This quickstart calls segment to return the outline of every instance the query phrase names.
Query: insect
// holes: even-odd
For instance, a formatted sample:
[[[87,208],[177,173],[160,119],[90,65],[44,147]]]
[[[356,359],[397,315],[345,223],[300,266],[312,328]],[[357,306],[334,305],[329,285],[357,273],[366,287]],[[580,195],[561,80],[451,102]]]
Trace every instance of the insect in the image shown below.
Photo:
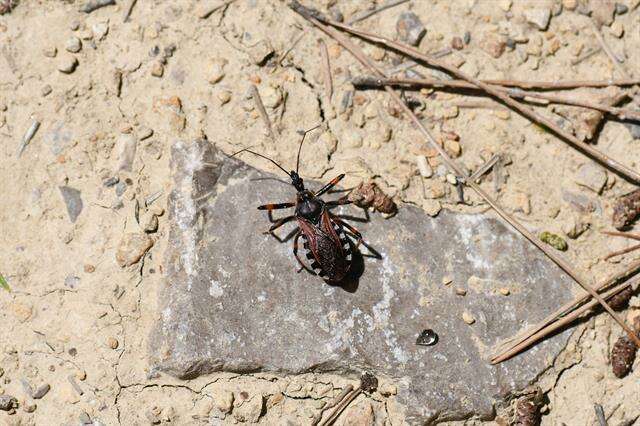
[[[297,221],[293,244],[293,253],[303,269],[312,274],[319,276],[328,282],[335,283],[342,281],[346,276],[350,269],[352,261],[352,246],[346,235],[356,239],[358,247],[362,241],[362,236],[358,230],[330,212],[330,208],[340,205],[351,204],[350,200],[343,198],[332,201],[324,201],[319,197],[331,189],[344,178],[345,174],[340,174],[320,189],[314,192],[306,189],[302,179],[298,173],[302,146],[306,136],[314,128],[304,132],[297,154],[296,170],[288,172],[274,160],[259,153],[244,148],[230,156],[236,156],[244,151],[269,160],[291,178],[291,183],[297,192],[295,200],[291,202],[264,204],[258,207],[259,210],[267,210],[270,220],[274,223],[267,232],[271,234],[283,225],[293,220]],[[296,208],[294,214],[274,221],[272,215],[273,210],[292,208]],[[299,256],[298,251],[300,238],[302,238],[306,257],[310,264],[306,265]]]

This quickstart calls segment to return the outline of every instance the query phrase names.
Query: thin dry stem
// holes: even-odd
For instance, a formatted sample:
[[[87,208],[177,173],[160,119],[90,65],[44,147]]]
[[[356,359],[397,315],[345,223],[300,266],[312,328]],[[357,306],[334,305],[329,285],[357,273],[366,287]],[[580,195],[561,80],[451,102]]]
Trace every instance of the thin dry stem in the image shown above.
[[[383,4],[378,7],[371,10],[367,10],[360,13],[351,18],[348,22],[351,25],[355,23],[366,19],[380,12],[393,7],[400,5],[409,1],[410,0],[390,0]]]
[[[640,249],[640,244],[637,244],[621,250],[612,252],[605,256],[604,260],[607,260],[613,257],[620,255],[626,254],[634,251]]]
[[[361,387],[358,387],[341,401],[334,410],[328,417],[327,420],[320,426],[329,426],[333,424],[338,418],[342,412],[362,391]]]
[[[615,115],[623,119],[632,118],[630,119],[640,120],[640,112],[603,104],[550,94],[531,92],[527,92],[516,88],[506,89],[495,84],[495,89],[513,97],[523,99],[530,98],[546,100],[555,103],[577,106],[597,110]],[[362,85],[380,87],[385,85],[419,87],[429,87],[436,88],[440,87],[455,88],[478,90],[478,88],[472,84],[462,80],[446,80],[425,78],[421,79],[397,78],[379,79],[366,77],[352,79],[355,85]]]
[[[568,274],[595,299],[600,303],[628,334],[638,347],[640,347],[640,339],[624,322],[595,290],[561,257],[547,247],[521,224],[512,217],[491,197],[478,185],[469,179],[468,174],[450,158],[431,133],[399,96],[393,88],[389,86],[384,87],[398,105],[424,135],[433,148],[439,153],[443,160],[457,175],[465,178],[467,184],[482,198],[506,221],[526,238],[542,251]],[[291,4],[292,9],[337,41],[348,50],[366,67],[380,77],[386,78],[385,74],[363,54],[361,50],[338,32],[319,21],[316,17],[321,17],[327,24],[355,32],[350,27],[339,24],[322,17],[317,12],[303,7],[294,0]],[[485,84],[478,82],[491,90],[496,92]],[[425,55],[416,52],[420,57]],[[510,98],[506,97],[511,102],[515,102]],[[373,37],[367,34],[367,38]],[[461,77],[466,79],[463,73]],[[388,39],[387,42],[394,43]],[[381,37],[373,36],[378,39]]]
[[[605,52],[618,71],[623,77],[627,78],[631,78],[630,74],[622,67],[617,57],[606,42],[600,31],[594,21],[590,19],[590,24],[595,35],[602,48]]]
[[[573,300],[563,305],[539,323],[502,343],[497,350],[502,351],[493,358],[491,362],[495,364],[510,358],[526,348],[549,335],[559,327],[555,326],[555,322],[569,314],[576,308],[588,300],[591,296],[586,294],[577,297]],[[601,291],[619,283],[616,291],[611,293],[612,296],[632,284],[627,285],[623,282],[640,270],[640,261],[634,263],[630,267],[619,273],[613,275],[601,283],[596,288],[597,291]]]
[[[325,17],[321,17],[326,24],[336,27],[371,42],[383,45],[389,48],[402,53],[414,59],[426,63],[431,66],[443,69],[459,78],[469,82],[502,101],[531,120],[548,128],[576,149],[633,182],[640,183],[640,173],[620,163],[589,145],[583,143],[572,134],[558,126],[554,122],[489,85],[467,74],[445,62],[426,55],[411,47],[395,41],[330,20]]]
[[[323,66],[324,76],[324,83],[327,99],[330,100],[332,96],[333,92],[333,83],[331,71],[330,60],[326,44],[323,39],[319,39],[320,48]]]
[[[261,97],[257,88],[255,85],[251,85],[251,91],[252,97],[260,115],[263,121],[271,139],[275,142],[276,140],[275,135],[273,131],[272,125],[263,103]]]
[[[321,410],[312,420],[312,426],[317,425],[321,420],[324,412],[340,403],[353,389],[353,385],[349,384],[341,391],[341,393],[328,404],[324,406]]]
[[[508,349],[497,355],[490,360],[493,365],[504,361],[508,359],[563,327],[572,322],[584,313],[593,308],[599,303],[595,300],[592,300],[587,303],[574,310],[565,316],[558,317],[552,322],[525,338],[519,339],[517,344],[513,345]],[[640,277],[635,279],[618,285],[607,291],[602,294],[603,298],[607,300],[629,287],[638,285],[640,282]]]

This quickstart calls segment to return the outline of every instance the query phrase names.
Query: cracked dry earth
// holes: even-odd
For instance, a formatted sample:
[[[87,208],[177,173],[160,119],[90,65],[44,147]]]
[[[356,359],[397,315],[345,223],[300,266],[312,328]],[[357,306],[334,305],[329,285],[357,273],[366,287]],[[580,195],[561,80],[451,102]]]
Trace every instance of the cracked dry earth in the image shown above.
[[[362,72],[353,58],[331,41],[325,39],[332,67],[334,92],[330,98],[325,90],[318,40],[321,36],[279,1],[239,0],[200,20],[203,3],[187,0],[176,2],[138,1],[128,22],[122,23],[126,1],[87,14],[78,12],[80,1],[22,1],[0,19],[0,245],[0,270],[13,291],[0,290],[0,394],[14,396],[20,403],[15,413],[0,410],[0,425],[88,424],[230,424],[249,421],[265,424],[309,424],[317,411],[357,378],[313,373],[287,377],[264,374],[216,373],[193,380],[180,380],[152,371],[147,359],[149,332],[160,316],[156,308],[167,234],[166,202],[170,189],[169,155],[172,142],[205,137],[226,153],[250,145],[286,164],[294,162],[298,130],[327,120],[329,129],[305,148],[304,178],[326,179],[339,172],[347,172],[346,188],[371,177],[400,204],[414,203],[434,215],[441,208],[476,212],[488,209],[472,192],[466,195],[471,206],[456,206],[456,190],[447,183],[436,159],[431,160],[436,175],[421,182],[415,163],[415,154],[428,154],[417,132],[393,111],[384,92],[354,91],[348,80]],[[490,177],[481,184],[531,230],[573,234],[566,255],[578,269],[597,280],[632,263],[633,253],[613,263],[602,260],[606,253],[626,247],[627,241],[607,237],[599,231],[610,228],[611,202],[634,187],[521,118],[491,103],[489,108],[458,108],[463,96],[427,92],[413,94],[425,104],[422,115],[437,135],[458,134],[459,161],[472,171],[494,152],[509,158],[498,195]],[[597,47],[585,16],[566,8],[557,12],[557,2],[459,1],[414,1],[374,16],[358,24],[363,28],[394,37],[396,20],[410,5],[428,29],[419,48],[436,52],[469,30],[470,44],[448,57],[467,71],[484,78],[516,77],[533,80],[612,78],[617,74],[605,55],[598,53],[576,65],[570,63],[583,50]],[[640,416],[638,368],[623,380],[614,378],[609,363],[610,347],[622,331],[601,314],[578,325],[565,350],[539,378],[538,384],[547,395],[542,424],[596,425],[593,403],[602,405],[611,425],[623,424]],[[395,400],[396,382],[383,380],[377,392],[357,397],[337,424],[403,425],[406,409]],[[625,1],[628,10],[605,28],[621,25],[628,30],[620,37],[604,34],[630,71],[640,69],[640,42],[638,1]],[[597,147],[636,170],[640,161],[639,142],[621,122],[608,121],[598,130]],[[488,39],[505,31],[523,34],[516,47],[494,58],[487,54]],[[269,139],[251,97],[250,84],[256,84],[279,139],[276,145]],[[554,9],[548,30],[538,31],[520,17],[533,6]],[[124,235],[143,231],[148,230],[150,238],[131,242],[128,249],[153,246],[141,257],[117,250]],[[391,68],[395,57],[379,48],[360,44],[382,67]],[[595,167],[602,186],[595,191],[579,184],[582,170]],[[371,1],[339,2],[339,8],[346,18],[373,5]],[[34,120],[42,124],[19,157],[21,139]],[[246,158],[252,166],[275,171],[259,159]],[[451,424],[481,424],[486,420],[466,419]],[[51,388],[40,399],[31,398],[47,385]],[[328,0],[316,4],[325,10]]]

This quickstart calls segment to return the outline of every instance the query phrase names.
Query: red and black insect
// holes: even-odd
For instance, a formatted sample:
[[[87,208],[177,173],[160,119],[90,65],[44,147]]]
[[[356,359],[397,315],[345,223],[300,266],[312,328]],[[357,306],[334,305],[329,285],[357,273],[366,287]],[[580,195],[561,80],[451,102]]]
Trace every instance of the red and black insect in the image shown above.
[[[271,233],[286,223],[296,219],[298,226],[295,230],[293,246],[293,253],[303,269],[328,281],[333,283],[342,281],[349,271],[352,263],[352,245],[347,238],[347,234],[356,239],[357,243],[356,248],[362,241],[362,235],[352,226],[329,211],[331,207],[352,203],[348,199],[342,198],[332,201],[324,201],[319,197],[334,187],[345,175],[341,174],[333,179],[319,190],[315,192],[305,189],[302,178],[298,174],[301,150],[305,137],[310,130],[304,133],[299,147],[295,171],[288,172],[273,160],[259,153],[246,149],[234,153],[232,157],[244,152],[248,152],[266,159],[270,161],[287,174],[291,179],[291,183],[297,192],[295,201],[289,202],[260,205],[258,210],[267,210],[271,220],[272,210],[285,209],[295,207],[295,213],[275,221],[267,233]],[[310,263],[309,267],[301,260],[298,254],[298,240],[302,237],[307,259]]]

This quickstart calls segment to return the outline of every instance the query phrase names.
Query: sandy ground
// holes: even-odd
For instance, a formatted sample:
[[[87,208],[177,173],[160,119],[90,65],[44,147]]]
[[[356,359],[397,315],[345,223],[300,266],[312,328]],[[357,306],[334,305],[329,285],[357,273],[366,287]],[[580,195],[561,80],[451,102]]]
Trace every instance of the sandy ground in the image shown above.
[[[363,74],[355,59],[326,38],[333,78],[333,96],[327,95],[318,39],[323,37],[278,1],[240,0],[204,19],[197,18],[203,4],[188,0],[174,2],[138,1],[128,23],[123,23],[124,1],[87,14],[78,12],[80,1],[22,1],[11,13],[0,16],[0,247],[0,269],[13,291],[0,291],[0,394],[15,396],[21,404],[14,415],[0,410],[0,424],[148,424],[156,422],[176,424],[258,422],[266,424],[305,424],[351,380],[327,375],[286,376],[217,374],[192,381],[179,381],[150,371],[146,358],[147,335],[159,315],[155,308],[167,225],[163,213],[170,188],[169,152],[172,142],[204,136],[227,153],[249,145],[288,165],[294,162],[299,130],[326,120],[330,129],[304,148],[302,177],[327,179],[340,172],[347,172],[346,187],[371,177],[400,203],[415,203],[434,215],[441,208],[481,212],[488,207],[467,190],[468,208],[456,205],[456,189],[446,182],[443,169],[414,129],[394,112],[385,93],[356,90],[350,106],[344,104],[350,78]],[[607,252],[631,245],[627,240],[604,236],[600,231],[610,228],[611,206],[616,197],[633,189],[631,184],[599,167],[552,135],[491,101],[449,93],[425,91],[411,94],[423,103],[422,117],[442,140],[456,133],[460,142],[444,144],[471,171],[495,153],[507,159],[499,194],[491,174],[481,184],[533,232],[552,231],[568,240],[567,259],[594,281],[622,269],[634,259],[633,253],[612,262],[602,260]],[[483,79],[515,77],[522,80],[607,79],[620,76],[602,52],[572,66],[571,60],[598,46],[586,17],[565,7],[544,32],[530,27],[522,17],[525,10],[549,6],[557,12],[559,2],[459,1],[411,1],[428,30],[419,48],[433,53],[449,46],[453,37],[470,33],[470,44],[444,58]],[[622,331],[602,314],[578,326],[570,345],[538,383],[548,395],[543,424],[596,425],[593,403],[601,403],[612,425],[639,417],[639,368],[624,379],[614,378],[609,363],[610,347]],[[393,398],[394,383],[383,383],[380,392],[357,398],[337,424],[403,424],[403,409]],[[629,10],[602,29],[607,41],[632,73],[640,67],[640,10],[629,0]],[[600,129],[596,147],[638,171],[640,163],[638,143],[623,124],[609,119]],[[142,262],[123,269],[116,263],[114,255],[124,232],[141,230],[154,216],[160,219],[153,246]],[[406,4],[364,20],[359,26],[394,38],[396,19]],[[249,93],[251,83],[257,85],[279,141],[273,144]],[[75,222],[71,221],[60,187],[79,189],[83,208]],[[361,43],[378,64],[389,69],[398,57]],[[487,53],[506,33],[516,38],[515,50],[509,48],[497,58]],[[346,19],[371,5],[372,1],[349,1],[338,4]],[[436,176],[422,180],[414,156],[427,154]],[[42,124],[20,157],[17,153],[23,136],[35,119]],[[128,141],[139,141],[132,165],[120,149]],[[573,193],[595,205],[594,212],[570,202]],[[28,395],[46,383],[51,390],[39,400]],[[274,171],[264,160],[246,157],[249,164]],[[585,180],[602,188],[601,194],[576,183]],[[484,102],[483,107],[455,107],[471,100]],[[574,228],[585,231],[576,238],[567,238]],[[559,115],[544,107],[539,110],[559,120]],[[148,208],[143,200],[161,194]],[[304,37],[284,55],[304,29]],[[119,184],[107,186],[112,176],[118,176]],[[135,204],[142,205],[136,221]]]

